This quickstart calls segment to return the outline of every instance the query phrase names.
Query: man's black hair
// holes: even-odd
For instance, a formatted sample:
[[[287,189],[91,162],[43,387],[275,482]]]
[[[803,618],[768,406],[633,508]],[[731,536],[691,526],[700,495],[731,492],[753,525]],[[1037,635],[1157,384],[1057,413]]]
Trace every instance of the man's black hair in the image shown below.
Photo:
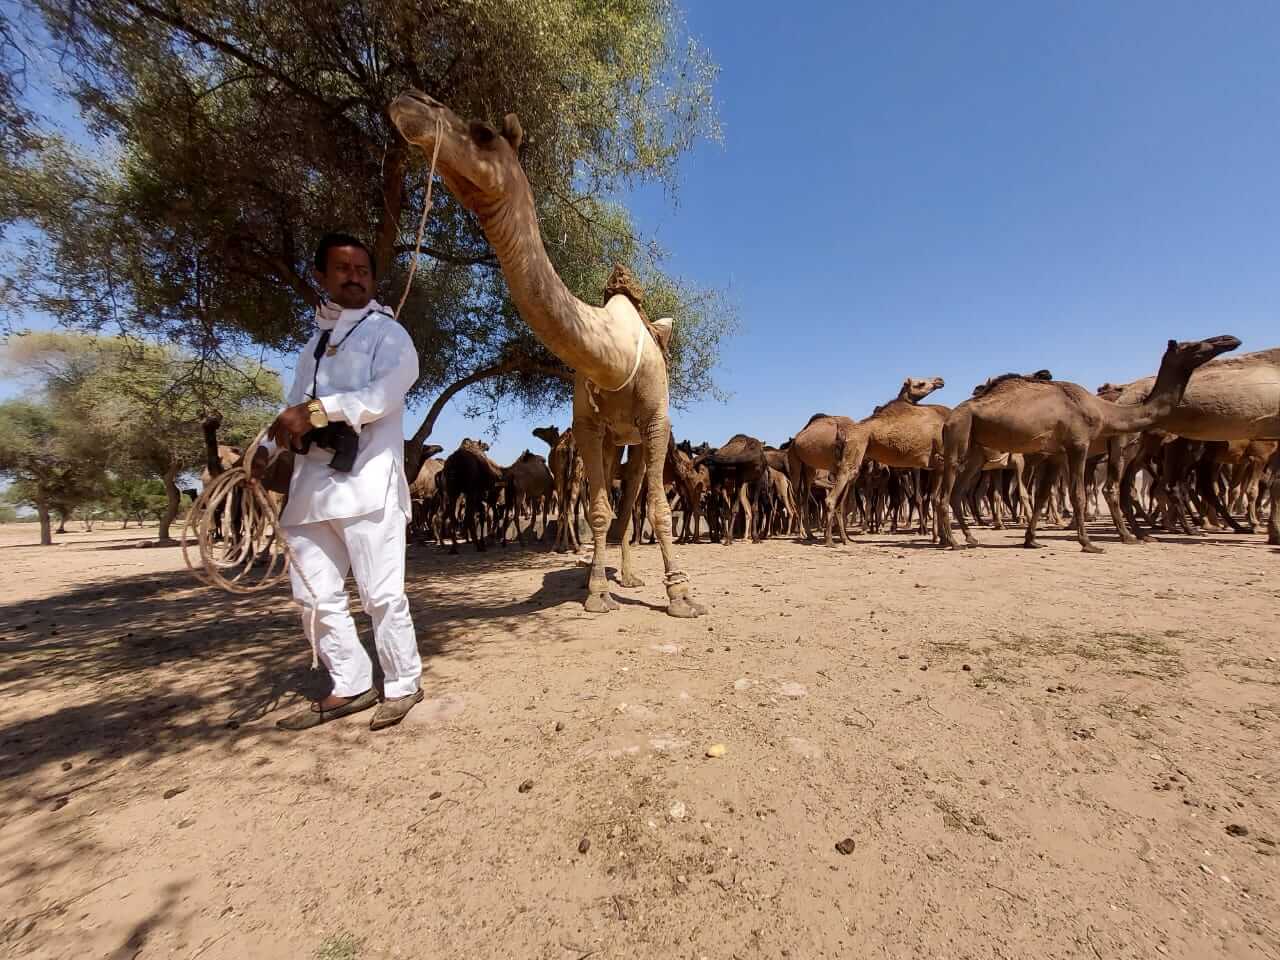
[[[340,232],[332,232],[323,236],[319,242],[314,255],[314,266],[317,271],[325,273],[327,269],[327,256],[330,249],[340,247],[355,247],[364,251],[368,257],[370,264],[371,272],[376,276],[376,263],[373,253],[363,241],[351,235]]]

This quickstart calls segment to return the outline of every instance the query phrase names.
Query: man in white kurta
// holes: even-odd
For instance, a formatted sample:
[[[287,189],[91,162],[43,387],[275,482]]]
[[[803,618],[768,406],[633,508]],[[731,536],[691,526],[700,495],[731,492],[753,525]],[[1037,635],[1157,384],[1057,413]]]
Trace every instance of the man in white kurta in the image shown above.
[[[269,431],[277,445],[298,448],[305,432],[326,423],[346,423],[358,435],[358,454],[349,473],[331,467],[335,452],[312,445],[308,453],[296,455],[282,525],[296,561],[290,572],[294,597],[302,606],[304,629],[314,629],[313,643],[334,684],[331,694],[278,722],[285,729],[303,729],[376,705],[371,660],[360,642],[349,610],[345,579],[352,572],[364,609],[373,621],[375,645],[384,676],[383,699],[370,724],[375,729],[398,723],[423,696],[420,686],[422,668],[405,589],[406,524],[411,508],[404,468],[404,446],[401,421],[406,394],[418,377],[417,351],[410,337],[389,310],[371,299],[374,266],[368,250],[351,237],[332,235],[321,242],[316,258],[316,278],[333,298],[316,312],[317,329],[300,355],[285,409]]]

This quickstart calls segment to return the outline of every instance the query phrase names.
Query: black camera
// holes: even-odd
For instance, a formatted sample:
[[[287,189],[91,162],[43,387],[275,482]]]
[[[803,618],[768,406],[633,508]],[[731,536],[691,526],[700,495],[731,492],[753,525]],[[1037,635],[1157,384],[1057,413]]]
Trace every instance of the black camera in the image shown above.
[[[329,465],[333,470],[348,473],[353,470],[359,447],[359,436],[350,425],[344,422],[331,422],[325,426],[309,430],[301,438],[302,446],[294,452],[304,454],[308,453],[312,445],[335,453]]]

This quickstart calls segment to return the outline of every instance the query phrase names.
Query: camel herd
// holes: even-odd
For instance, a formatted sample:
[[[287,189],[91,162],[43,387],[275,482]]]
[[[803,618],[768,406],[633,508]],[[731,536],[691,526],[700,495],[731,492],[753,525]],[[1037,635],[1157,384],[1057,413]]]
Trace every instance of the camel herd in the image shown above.
[[[942,379],[905,379],[897,396],[860,420],[818,413],[777,449],[742,433],[716,449],[668,440],[663,467],[663,495],[679,519],[679,543],[698,542],[704,519],[709,539],[726,545],[741,537],[757,541],[772,535],[813,535],[813,519],[819,517],[828,545],[836,537],[847,542],[851,524],[869,533],[909,527],[946,547],[957,547],[953,519],[971,546],[970,521],[1025,525],[1025,546],[1035,548],[1039,521],[1061,522],[1068,514],[1083,551],[1100,552],[1085,529],[1101,492],[1122,542],[1146,541],[1157,528],[1195,535],[1209,528],[1252,532],[1269,500],[1271,543],[1280,543],[1275,514],[1280,510],[1280,349],[1214,359],[1240,345],[1232,336],[1169,344],[1156,374],[1123,386],[1104,384],[1095,393],[1042,372],[996,376],[975,387],[970,398],[954,408],[922,401],[944,386]],[[549,446],[547,459],[527,451],[509,468],[494,464],[482,443],[467,439],[445,460],[428,457],[413,484],[415,535],[441,541],[446,530],[456,551],[459,532],[483,550],[487,539],[503,543],[513,522],[520,543],[537,529],[560,550],[576,550],[585,473],[572,431],[545,427],[532,432]],[[620,449],[608,468],[613,538],[620,539]],[[632,543],[645,538],[647,496],[639,496],[628,524]]]

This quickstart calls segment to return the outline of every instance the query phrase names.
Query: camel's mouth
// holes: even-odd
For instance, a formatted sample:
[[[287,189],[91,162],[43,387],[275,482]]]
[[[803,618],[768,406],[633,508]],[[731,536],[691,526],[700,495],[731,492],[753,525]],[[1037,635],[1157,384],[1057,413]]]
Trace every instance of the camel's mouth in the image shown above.
[[[391,120],[405,139],[429,147],[433,145],[437,124],[451,125],[452,114],[443,104],[421,91],[410,89],[397,96],[388,107]]]
[[[1238,338],[1228,335],[1207,338],[1197,343],[1192,358],[1193,362],[1199,364],[1215,358],[1224,353],[1234,350],[1240,346],[1241,342]]]

